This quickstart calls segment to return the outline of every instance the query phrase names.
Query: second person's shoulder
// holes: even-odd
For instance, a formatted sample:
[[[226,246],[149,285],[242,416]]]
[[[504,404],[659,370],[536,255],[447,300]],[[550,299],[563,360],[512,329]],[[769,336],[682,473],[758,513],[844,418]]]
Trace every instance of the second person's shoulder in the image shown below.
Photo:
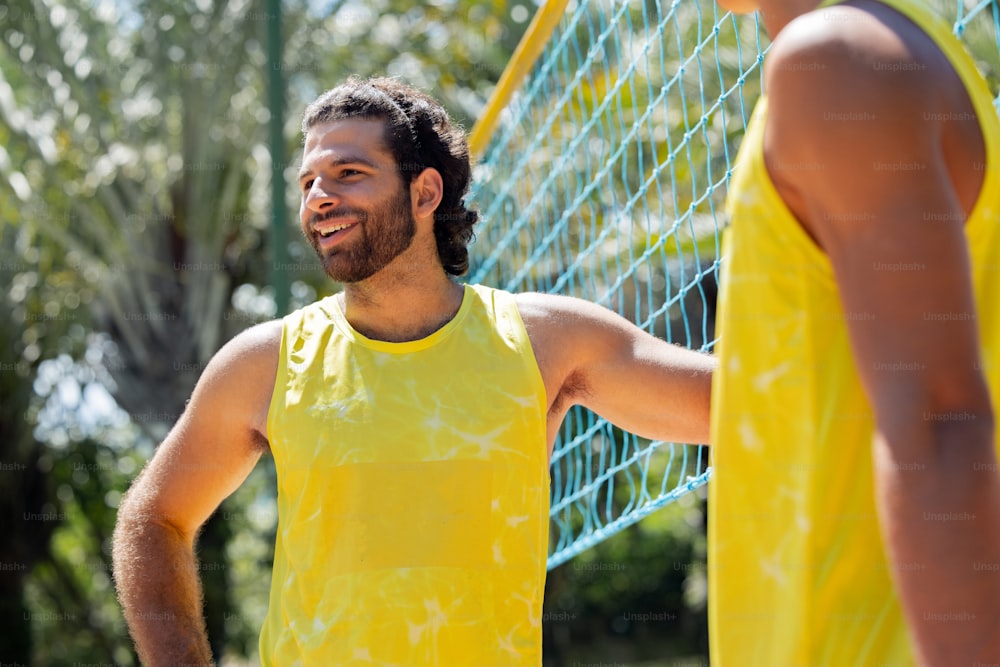
[[[882,89],[904,87],[919,80],[940,62],[939,50],[933,39],[906,14],[883,3],[863,1],[823,7],[801,15],[787,24],[778,35],[767,57],[765,68],[765,84],[774,79],[810,79],[835,87],[841,80],[857,94],[867,81]]]

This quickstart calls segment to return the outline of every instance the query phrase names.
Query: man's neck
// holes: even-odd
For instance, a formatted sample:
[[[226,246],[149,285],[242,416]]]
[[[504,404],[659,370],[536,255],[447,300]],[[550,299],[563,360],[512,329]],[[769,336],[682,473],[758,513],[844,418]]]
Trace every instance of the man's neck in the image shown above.
[[[418,280],[395,281],[390,285],[374,277],[361,283],[346,285],[344,291],[338,295],[337,301],[350,325],[367,338],[389,342],[404,342],[422,339],[438,330],[454,318],[463,302],[464,288],[453,282],[442,270]]]
[[[815,9],[821,4],[822,0],[760,0],[759,4],[761,19],[770,38],[774,40],[787,24],[799,16]]]

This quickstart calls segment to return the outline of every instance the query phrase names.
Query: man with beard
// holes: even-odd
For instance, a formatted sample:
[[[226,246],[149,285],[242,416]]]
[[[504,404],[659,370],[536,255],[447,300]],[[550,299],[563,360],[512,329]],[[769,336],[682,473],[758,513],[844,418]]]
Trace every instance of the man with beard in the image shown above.
[[[511,293],[453,282],[468,269],[468,244],[477,215],[463,203],[471,175],[465,136],[436,101],[395,80],[351,80],[318,98],[304,113],[300,224],[328,274],[345,288],[282,319],[247,330],[222,348],[205,370],[183,415],[120,506],[114,549],[116,579],[125,614],[144,664],[207,663],[211,658],[201,615],[194,542],[199,526],[246,477],[264,450],[274,457],[278,481],[278,526],[269,610],[259,641],[264,665],[541,665],[541,616],[548,529],[548,459],[562,419],[571,405],[585,405],[628,431],[653,439],[694,443],[707,441],[712,359],[654,338],[612,312],[582,300],[552,295]]]

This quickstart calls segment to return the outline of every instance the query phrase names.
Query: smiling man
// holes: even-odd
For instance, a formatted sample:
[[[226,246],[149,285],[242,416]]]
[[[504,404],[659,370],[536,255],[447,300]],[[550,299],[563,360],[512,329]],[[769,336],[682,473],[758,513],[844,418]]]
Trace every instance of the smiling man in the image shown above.
[[[1000,387],[1000,128],[988,85],[949,28],[918,3],[906,0],[821,3],[816,0],[720,1],[737,12],[758,9],[773,43],[765,63],[764,90],[742,144],[729,194],[730,227],[725,240],[719,311],[720,365],[713,400],[712,434],[714,475],[710,490],[709,563],[712,665],[817,667],[996,664],[1000,658],[1000,495],[994,420]]]
[[[209,363],[184,413],[121,504],[114,546],[116,580],[125,615],[144,664],[206,663],[211,659],[202,619],[194,544],[198,528],[243,481],[263,452],[269,451],[276,463],[278,522],[270,605],[259,643],[263,665],[341,665],[350,664],[539,666],[541,662],[541,617],[548,530],[548,460],[561,421],[572,404],[585,405],[622,427],[649,438],[694,443],[707,441],[712,358],[658,340],[606,309],[570,297],[512,293],[454,282],[468,268],[468,244],[477,215],[463,204],[471,173],[465,136],[436,101],[395,80],[351,80],[319,97],[305,112],[300,215],[302,230],[342,292],[236,336]]]

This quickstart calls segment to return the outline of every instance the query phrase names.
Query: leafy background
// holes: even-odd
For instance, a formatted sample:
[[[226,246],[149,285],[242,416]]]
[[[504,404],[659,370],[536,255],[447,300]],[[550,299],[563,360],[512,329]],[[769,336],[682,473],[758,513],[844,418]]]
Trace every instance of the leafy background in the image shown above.
[[[245,327],[279,315],[270,277],[275,267],[288,277],[292,308],[335,290],[318,269],[311,249],[290,232],[282,266],[274,267],[270,222],[271,155],[268,146],[266,27],[272,16],[263,0],[10,0],[0,10],[0,403],[0,662],[27,665],[138,664],[114,596],[108,542],[121,496],[178,415],[212,352]],[[536,9],[535,4],[442,0],[416,4],[393,0],[283,2],[283,72],[287,87],[284,156],[287,210],[297,207],[291,173],[299,146],[298,117],[307,101],[352,73],[398,75],[441,99],[457,119],[471,128]],[[707,665],[704,499],[699,492],[685,497],[549,573],[543,622],[547,666],[602,661],[636,665]],[[266,459],[208,523],[198,544],[211,642],[218,661],[232,665],[256,664],[256,639],[266,608],[275,525],[273,469]],[[981,28],[977,55],[994,84],[999,70],[993,33]],[[473,251],[484,257],[490,243],[483,234]]]

